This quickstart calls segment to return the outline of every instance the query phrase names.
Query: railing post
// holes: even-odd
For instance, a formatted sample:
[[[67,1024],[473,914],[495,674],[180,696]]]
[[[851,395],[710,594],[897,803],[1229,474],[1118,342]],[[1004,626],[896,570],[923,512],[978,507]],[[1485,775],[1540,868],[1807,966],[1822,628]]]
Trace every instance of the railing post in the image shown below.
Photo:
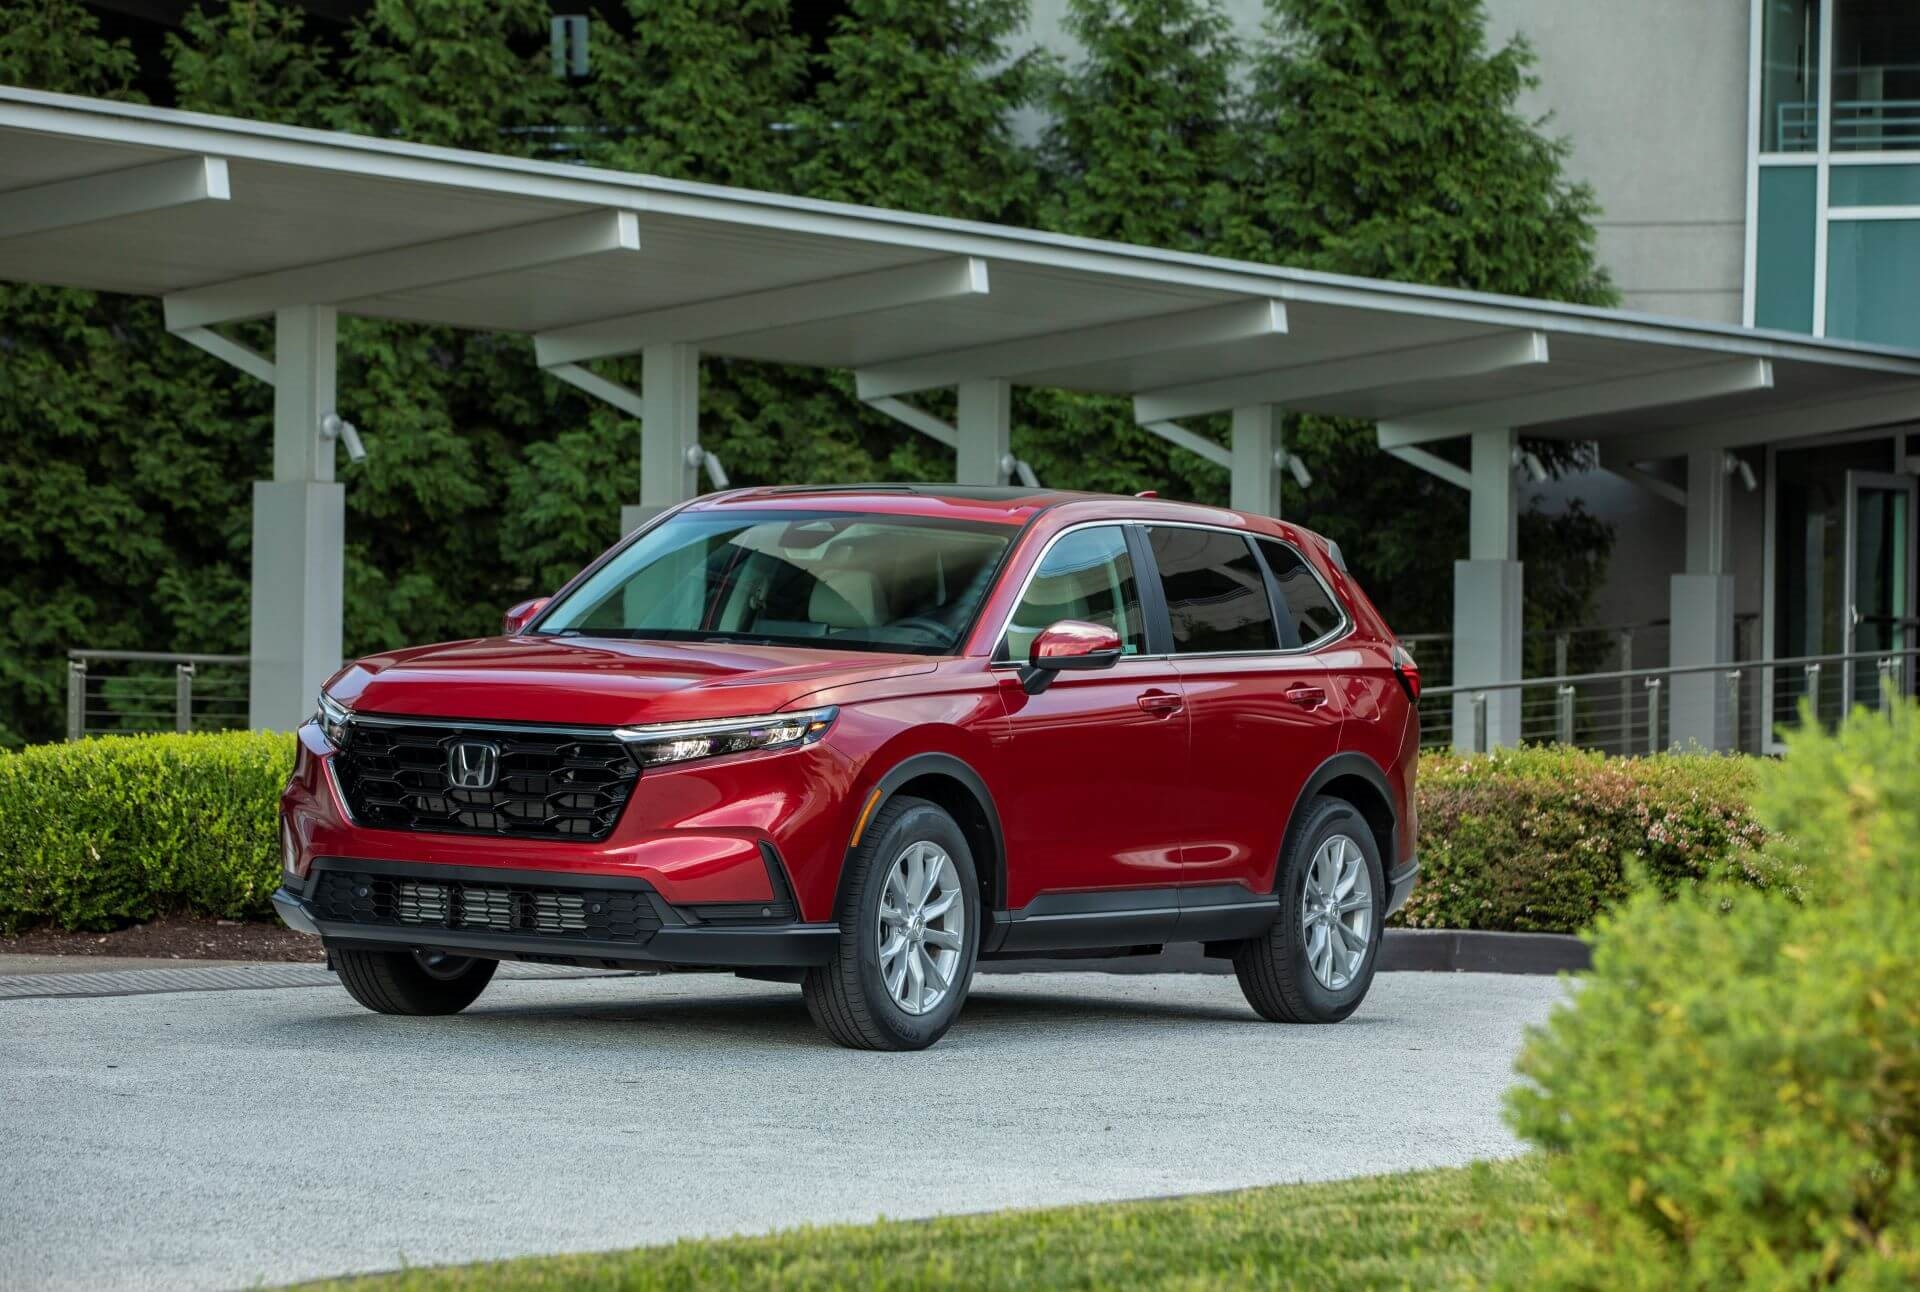
[[[1893,670],[1895,661],[1893,657],[1883,657],[1876,662],[1879,681],[1879,710],[1884,715],[1892,713],[1895,682]]]
[[[1566,676],[1569,672],[1570,633],[1563,631],[1555,635],[1555,676]]]
[[[1620,683],[1620,717],[1619,750],[1622,755],[1630,754],[1632,745],[1633,705],[1630,679],[1623,679]],[[1633,666],[1633,629],[1627,628],[1619,632],[1619,671],[1630,672]]]
[[[1557,688],[1558,700],[1558,740],[1562,745],[1569,746],[1574,744],[1575,687],[1569,684],[1563,684]],[[1564,676],[1564,662],[1562,668]]]
[[[1821,667],[1820,663],[1812,663],[1804,666],[1803,670],[1806,683],[1806,695],[1810,703],[1815,721],[1819,721],[1820,705],[1820,689]]]
[[[1742,751],[1742,734],[1740,718],[1740,691],[1742,670],[1737,668],[1726,671],[1725,677],[1727,688],[1727,710],[1729,719],[1730,751],[1736,753]]]
[[[1660,705],[1662,686],[1662,680],[1657,677],[1647,679],[1645,684],[1648,695],[1649,754],[1656,754],[1660,752]]]
[[[176,665],[175,709],[175,731],[181,733],[191,732],[192,724],[192,708],[194,665],[190,662]]]
[[[1471,698],[1473,717],[1473,731],[1472,752],[1479,753],[1487,752],[1488,744],[1488,698],[1485,692],[1475,692]]]
[[[81,659],[70,659],[68,671],[67,717],[67,740],[76,741],[84,736],[87,668],[85,661]]]

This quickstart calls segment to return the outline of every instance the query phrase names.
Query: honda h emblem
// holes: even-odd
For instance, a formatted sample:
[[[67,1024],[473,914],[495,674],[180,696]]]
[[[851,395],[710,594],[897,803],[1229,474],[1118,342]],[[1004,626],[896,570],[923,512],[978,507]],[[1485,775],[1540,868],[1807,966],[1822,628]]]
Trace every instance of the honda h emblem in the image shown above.
[[[467,790],[487,790],[494,786],[498,774],[499,750],[495,744],[477,741],[461,741],[450,746],[448,762],[448,775],[451,788]]]

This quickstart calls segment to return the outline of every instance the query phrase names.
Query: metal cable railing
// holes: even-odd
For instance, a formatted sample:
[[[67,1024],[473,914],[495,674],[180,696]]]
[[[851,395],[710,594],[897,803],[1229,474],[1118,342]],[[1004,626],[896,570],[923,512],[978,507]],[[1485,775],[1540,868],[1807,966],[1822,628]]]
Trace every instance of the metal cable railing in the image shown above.
[[[1896,696],[1913,694],[1920,648],[1895,649],[1675,667],[1639,668],[1529,678],[1510,682],[1424,688],[1421,695],[1422,747],[1454,746],[1456,721],[1468,737],[1459,746],[1474,752],[1488,749],[1497,708],[1514,706],[1521,743],[1560,743],[1622,754],[1657,752],[1690,744],[1726,751],[1768,753],[1775,725],[1797,721],[1801,699],[1810,700],[1815,721],[1836,724],[1858,705],[1887,707]]]
[[[67,738],[74,741],[89,735],[224,730],[246,727],[248,715],[248,656],[134,651],[72,650],[68,652]]]

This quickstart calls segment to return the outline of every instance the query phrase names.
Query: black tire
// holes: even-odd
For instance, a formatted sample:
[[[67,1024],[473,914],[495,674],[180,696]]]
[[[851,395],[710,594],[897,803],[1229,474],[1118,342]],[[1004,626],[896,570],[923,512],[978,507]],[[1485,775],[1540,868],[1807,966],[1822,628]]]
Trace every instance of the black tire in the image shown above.
[[[835,1042],[848,1048],[896,1051],[925,1049],[942,1037],[962,1009],[975,964],[980,931],[981,907],[976,869],[967,840],[951,816],[932,802],[905,796],[890,799],[874,817],[849,859],[843,902],[839,912],[840,942],[831,962],[807,971],[802,992],[812,1020]],[[878,940],[881,901],[889,872],[912,845],[923,841],[937,844],[954,863],[964,916],[957,962],[944,997],[926,1013],[914,1014],[904,1009],[887,989]]]
[[[341,984],[357,1002],[368,1009],[383,1014],[419,1016],[450,1015],[461,1011],[478,998],[493,977],[498,961],[405,951],[377,951],[341,948],[329,951]]]
[[[1246,1000],[1264,1019],[1285,1023],[1333,1023],[1347,1018],[1365,998],[1375,972],[1386,901],[1384,874],[1377,843],[1368,824],[1351,804],[1337,798],[1317,797],[1306,804],[1297,829],[1291,832],[1279,874],[1280,917],[1266,935],[1241,942],[1232,961]],[[1321,847],[1340,835],[1359,847],[1373,900],[1368,942],[1360,965],[1337,991],[1319,980],[1309,962],[1309,935],[1303,910],[1308,871]]]

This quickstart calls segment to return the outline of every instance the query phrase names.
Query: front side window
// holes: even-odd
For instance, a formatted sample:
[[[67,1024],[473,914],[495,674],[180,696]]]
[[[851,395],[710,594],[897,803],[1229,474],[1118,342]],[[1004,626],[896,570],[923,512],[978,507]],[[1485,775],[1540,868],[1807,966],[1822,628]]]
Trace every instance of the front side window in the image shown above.
[[[1062,620],[1080,620],[1113,628],[1120,637],[1125,655],[1135,655],[1145,651],[1145,628],[1134,570],[1121,526],[1101,526],[1068,532],[1048,549],[1010,621],[1005,642],[1005,658],[1026,661],[1034,638],[1047,627]]]
[[[957,652],[1015,531],[1011,526],[894,516],[815,512],[723,512],[683,512],[652,529],[556,604],[537,626],[540,634],[813,646],[836,649],[945,654]]]
[[[1288,544],[1261,538],[1258,545],[1274,577],[1280,600],[1280,620],[1284,645],[1293,648],[1314,643],[1339,629],[1344,621],[1344,614],[1303,556]]]
[[[1245,536],[1216,530],[1155,526],[1148,529],[1150,545],[1158,567],[1167,605],[1176,653],[1233,653],[1277,649],[1279,644],[1263,571]]]

